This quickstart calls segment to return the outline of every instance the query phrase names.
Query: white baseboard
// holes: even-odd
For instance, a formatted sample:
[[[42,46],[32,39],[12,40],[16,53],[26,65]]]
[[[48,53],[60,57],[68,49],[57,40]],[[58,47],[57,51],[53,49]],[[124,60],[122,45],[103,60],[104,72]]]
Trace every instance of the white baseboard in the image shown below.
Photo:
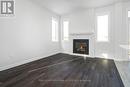
[[[130,61],[129,59],[113,59],[116,61]]]
[[[67,52],[63,52],[61,53],[66,53],[67,54],[80,56],[93,58],[100,58],[102,57],[96,56],[87,55],[81,54],[71,53]],[[107,59],[111,59],[115,61],[130,61],[129,59],[121,59],[113,58],[109,58]],[[108,58],[103,58],[106,59]]]
[[[50,55],[42,57],[36,57],[26,60],[16,63],[11,64],[6,66],[0,67],[0,71],[6,70],[17,66],[25,64],[31,62],[44,58],[45,58],[51,55],[55,55],[54,54],[50,54]],[[86,57],[95,58],[94,56],[86,55],[78,54],[70,53],[62,52],[64,53],[72,55],[74,55]],[[113,58],[112,57],[113,60],[118,61],[130,61],[130,60],[119,59]],[[56,52],[55,54],[57,54]]]

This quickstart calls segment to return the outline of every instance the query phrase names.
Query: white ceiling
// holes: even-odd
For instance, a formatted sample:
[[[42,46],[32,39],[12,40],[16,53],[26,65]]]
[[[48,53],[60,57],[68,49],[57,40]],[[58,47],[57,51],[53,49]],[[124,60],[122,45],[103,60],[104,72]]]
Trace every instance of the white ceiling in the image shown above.
[[[74,11],[81,10],[85,8],[98,7],[104,6],[118,2],[123,1],[129,1],[127,0],[33,0],[36,2],[42,5],[48,9],[60,15],[66,14],[71,12]]]

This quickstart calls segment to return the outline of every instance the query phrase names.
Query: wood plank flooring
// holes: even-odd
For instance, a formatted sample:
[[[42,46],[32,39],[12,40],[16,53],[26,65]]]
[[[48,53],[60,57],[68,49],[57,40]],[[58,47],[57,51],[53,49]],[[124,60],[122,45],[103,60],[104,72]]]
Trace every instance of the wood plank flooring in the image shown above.
[[[109,60],[96,58],[88,58],[85,60],[84,61],[83,57],[78,56],[74,56],[60,53],[43,59],[26,64],[10,69],[3,71],[0,72],[0,87],[124,87],[123,83],[118,72],[114,62],[113,60]]]

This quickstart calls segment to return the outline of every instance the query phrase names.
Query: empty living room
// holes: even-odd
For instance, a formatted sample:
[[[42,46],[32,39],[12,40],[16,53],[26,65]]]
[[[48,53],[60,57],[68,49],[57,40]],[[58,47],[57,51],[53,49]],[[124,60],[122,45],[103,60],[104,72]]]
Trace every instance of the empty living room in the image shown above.
[[[0,87],[130,87],[130,0],[0,0]]]

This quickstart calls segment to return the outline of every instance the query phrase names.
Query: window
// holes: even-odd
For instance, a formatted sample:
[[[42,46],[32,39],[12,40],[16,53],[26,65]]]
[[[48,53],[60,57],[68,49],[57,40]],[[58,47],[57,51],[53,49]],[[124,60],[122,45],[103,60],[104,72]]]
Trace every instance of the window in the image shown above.
[[[130,11],[128,11],[128,16],[130,19]]]
[[[63,21],[63,39],[65,40],[69,40],[69,21]]]
[[[109,15],[99,15],[101,16],[97,16],[97,41],[107,42],[108,40],[108,34],[109,20]]]
[[[58,40],[58,23],[57,19],[53,18],[52,19],[52,40],[53,42],[57,42]]]

